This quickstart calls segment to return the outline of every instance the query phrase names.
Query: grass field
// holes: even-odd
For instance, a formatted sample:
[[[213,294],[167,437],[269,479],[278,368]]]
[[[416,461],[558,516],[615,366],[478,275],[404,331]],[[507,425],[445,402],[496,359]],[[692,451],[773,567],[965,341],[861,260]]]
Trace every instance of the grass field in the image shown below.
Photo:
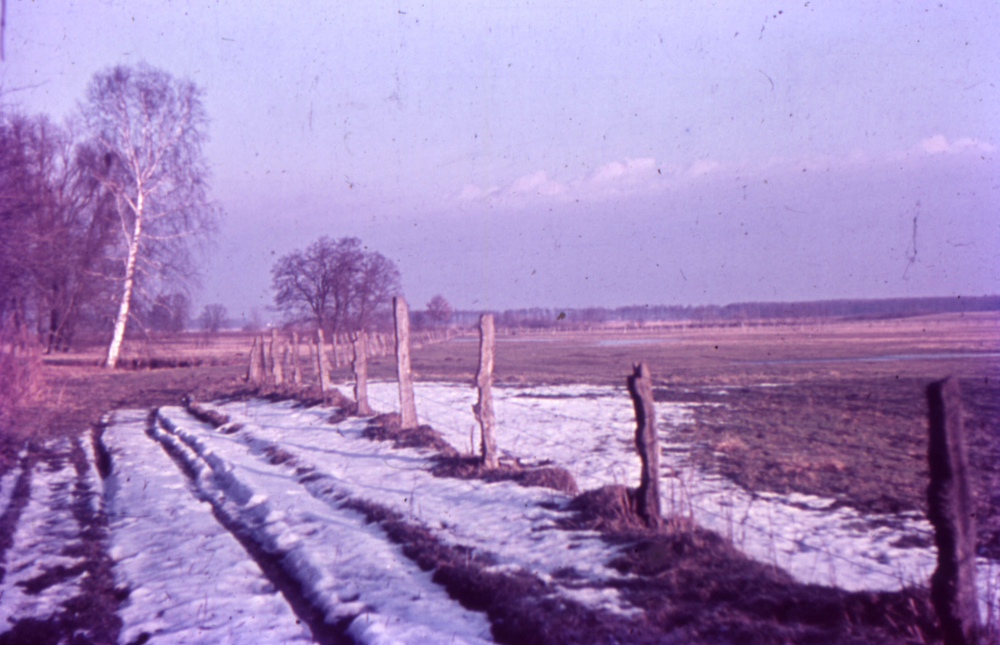
[[[797,492],[824,496],[865,512],[924,511],[927,485],[927,415],[924,391],[928,383],[952,375],[961,381],[976,504],[980,555],[1000,559],[1000,314],[921,316],[910,319],[690,329],[529,333],[509,333],[498,337],[495,382],[508,386],[580,383],[621,386],[636,361],[648,362],[656,383],[656,400],[689,404],[695,423],[661,428],[672,440],[689,444],[694,460],[752,492]],[[24,442],[85,433],[107,410],[176,404],[186,394],[202,400],[248,391],[243,380],[252,336],[233,332],[209,339],[189,335],[127,347],[125,357],[138,368],[110,371],[100,368],[101,348],[44,358],[42,396],[21,414],[14,430],[4,435],[0,475],[10,467]],[[471,383],[477,366],[478,337],[470,330],[459,338],[414,349],[412,359],[416,380]],[[396,373],[392,356],[371,359],[369,373],[371,379],[391,379]],[[346,393],[351,383],[350,367],[340,366],[333,373]],[[315,378],[315,370],[306,366],[306,380]]]

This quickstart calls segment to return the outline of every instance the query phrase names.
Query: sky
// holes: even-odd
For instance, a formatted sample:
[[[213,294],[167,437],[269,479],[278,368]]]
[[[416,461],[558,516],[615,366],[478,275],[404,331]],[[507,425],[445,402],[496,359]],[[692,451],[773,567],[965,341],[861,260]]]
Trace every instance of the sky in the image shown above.
[[[156,2],[7,0],[7,22],[0,74],[0,98],[7,106],[60,119],[72,116],[94,74],[114,65],[144,62],[199,84],[211,123],[205,153],[212,170],[212,196],[223,214],[221,228],[205,258],[197,305],[220,302],[236,317],[271,307],[270,268],[278,257],[324,236],[355,236],[397,264],[411,309],[442,293],[457,309],[716,304],[745,301],[1000,294],[1000,178],[998,174],[1000,6],[982,2],[741,1],[725,2],[503,2]]]

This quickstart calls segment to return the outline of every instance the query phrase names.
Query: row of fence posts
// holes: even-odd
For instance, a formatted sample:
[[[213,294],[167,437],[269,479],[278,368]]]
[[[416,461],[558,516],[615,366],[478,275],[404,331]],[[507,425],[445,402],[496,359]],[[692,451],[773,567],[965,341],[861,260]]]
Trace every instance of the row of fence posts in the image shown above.
[[[974,645],[982,632],[976,584],[976,536],[974,502],[969,483],[969,471],[960,391],[957,379],[950,377],[928,386],[926,394],[929,408],[929,434],[928,457],[931,482],[928,488],[928,517],[935,530],[935,540],[938,550],[938,565],[931,579],[931,599],[938,616],[945,645]],[[646,363],[638,363],[626,382],[634,405],[636,422],[635,444],[641,463],[640,484],[635,497],[636,513],[650,529],[658,529],[663,525],[659,494],[660,458],[651,373]],[[473,411],[481,431],[481,460],[485,468],[497,468],[499,463],[496,441],[496,429],[491,390],[495,357],[496,331],[492,314],[482,314],[479,320],[480,350],[478,370],[474,381],[479,394]],[[398,297],[393,300],[394,324],[401,425],[405,430],[418,426],[410,360],[410,336],[408,308],[404,298]],[[298,335],[293,333],[292,349],[279,346],[274,330],[266,350],[263,336],[254,340],[248,374],[250,383],[263,384],[269,371],[272,384],[282,386],[290,350],[291,380],[297,386],[303,384],[298,355]],[[368,335],[362,333],[351,335],[357,415],[372,415],[367,399],[367,358],[373,355]],[[318,345],[310,351],[316,358],[324,400],[331,387],[322,330],[317,330]],[[388,344],[382,339],[375,342],[386,348]]]
[[[349,364],[356,370],[360,360],[366,363],[366,359],[388,355],[397,351],[397,342],[392,334],[357,332],[347,334],[337,334],[328,345],[322,329],[317,330],[315,338],[304,338],[301,343],[298,332],[292,332],[290,343],[278,335],[277,329],[271,329],[269,340],[262,334],[255,337],[252,343],[246,381],[256,387],[272,386],[279,388],[286,386],[302,387],[304,383],[300,345],[304,343],[308,349],[309,360],[318,374],[319,386],[324,393],[331,388],[330,370]],[[427,344],[444,341],[455,337],[457,331],[450,329],[418,332],[410,343],[411,348],[419,348]]]

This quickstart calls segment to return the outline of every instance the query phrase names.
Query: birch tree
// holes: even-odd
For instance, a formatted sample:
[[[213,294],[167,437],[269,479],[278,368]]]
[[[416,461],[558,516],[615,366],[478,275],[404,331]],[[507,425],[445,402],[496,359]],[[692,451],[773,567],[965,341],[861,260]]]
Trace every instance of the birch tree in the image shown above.
[[[206,196],[208,171],[201,148],[206,139],[207,118],[201,100],[201,90],[191,82],[176,80],[166,72],[141,64],[136,66],[118,66],[95,75],[88,89],[82,113],[98,153],[92,173],[115,198],[122,251],[121,288],[111,341],[108,347],[105,367],[116,367],[129,316],[137,278],[143,275],[162,277],[188,270],[187,254],[192,238],[212,229],[213,213]]]

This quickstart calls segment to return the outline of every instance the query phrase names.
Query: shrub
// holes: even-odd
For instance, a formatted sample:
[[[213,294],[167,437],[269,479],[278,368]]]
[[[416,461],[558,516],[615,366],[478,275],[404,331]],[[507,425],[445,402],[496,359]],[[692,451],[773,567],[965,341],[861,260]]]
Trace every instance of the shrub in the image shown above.
[[[40,349],[35,338],[25,330],[14,325],[6,319],[0,326],[0,372],[3,376],[0,380],[0,432],[7,434],[16,422],[19,411],[38,394],[41,387],[41,360]]]

